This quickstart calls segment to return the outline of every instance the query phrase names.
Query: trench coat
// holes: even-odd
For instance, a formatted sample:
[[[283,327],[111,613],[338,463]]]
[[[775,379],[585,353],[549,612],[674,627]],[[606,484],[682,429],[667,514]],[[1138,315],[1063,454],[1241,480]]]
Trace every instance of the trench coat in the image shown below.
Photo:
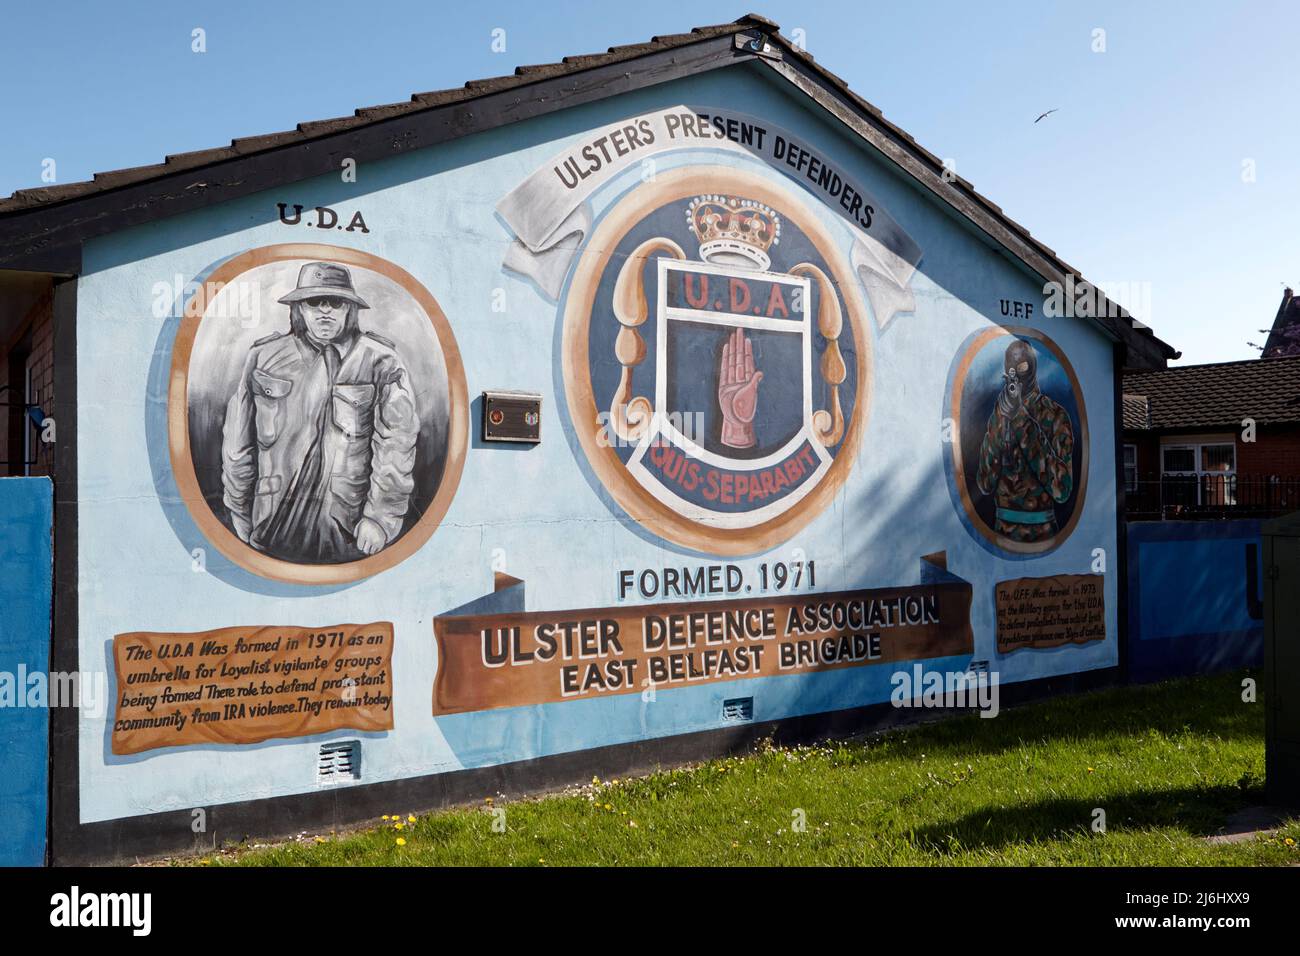
[[[389,544],[401,533],[410,503],[419,420],[408,375],[393,343],[371,332],[352,331],[321,347],[304,334],[288,332],[262,338],[253,344],[227,408],[223,431],[222,465],[223,499],[236,534],[255,548],[282,559],[310,563],[342,562],[365,556],[356,546],[357,527],[363,516],[379,524]],[[332,347],[337,357],[324,355]]]

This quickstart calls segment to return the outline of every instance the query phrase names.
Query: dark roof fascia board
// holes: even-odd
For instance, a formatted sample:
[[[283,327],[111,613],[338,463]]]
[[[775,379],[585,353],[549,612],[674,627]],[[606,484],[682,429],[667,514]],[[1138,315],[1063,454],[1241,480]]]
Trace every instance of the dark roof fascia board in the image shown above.
[[[1172,426],[1164,426],[1154,425],[1143,428],[1125,427],[1124,432],[1129,435],[1138,435],[1156,438],[1163,437],[1188,437],[1216,433],[1239,433],[1242,425],[1238,422],[1205,422],[1197,424]],[[1299,422],[1278,422],[1260,423],[1255,427],[1259,430],[1292,427]]]
[[[762,65],[787,79],[847,127],[903,169],[926,188],[1043,279],[1064,284],[1066,275],[1073,275],[1077,283],[1085,281],[1079,272],[1054,257],[1048,255],[1019,228],[1012,229],[1006,216],[959,177],[945,182],[942,162],[844,87],[841,81],[827,74],[797,51],[786,50],[794,55],[780,59],[760,58]],[[1088,317],[1113,339],[1124,343],[1130,351],[1130,364],[1134,354],[1163,369],[1167,359],[1181,354],[1166,343],[1131,326],[1120,307],[1103,297],[1099,303],[1109,315]]]
[[[695,42],[640,54],[636,57],[531,82],[343,130],[81,196],[0,215],[0,267],[71,275],[80,273],[80,246],[85,240],[168,216],[195,210],[279,186],[337,172],[346,157],[362,162],[392,157],[560,110],[756,58],[754,54],[734,48],[733,35],[751,28],[739,23],[734,31]]]

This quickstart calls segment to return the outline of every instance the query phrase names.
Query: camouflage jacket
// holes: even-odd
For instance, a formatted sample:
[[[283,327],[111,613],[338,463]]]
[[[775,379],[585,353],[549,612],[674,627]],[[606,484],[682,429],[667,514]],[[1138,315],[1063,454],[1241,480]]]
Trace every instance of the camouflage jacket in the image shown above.
[[[998,531],[1031,540],[1049,536],[1056,531],[1054,505],[1068,500],[1073,490],[1073,433],[1069,415],[1062,406],[1035,388],[1011,416],[996,405],[989,419],[981,445],[976,480],[980,491],[995,498]]]

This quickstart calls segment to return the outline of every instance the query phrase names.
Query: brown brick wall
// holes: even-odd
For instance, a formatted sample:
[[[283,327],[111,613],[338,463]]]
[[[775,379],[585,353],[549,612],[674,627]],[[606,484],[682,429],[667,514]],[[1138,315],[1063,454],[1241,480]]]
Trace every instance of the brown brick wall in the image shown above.
[[[1236,471],[1240,475],[1291,477],[1300,478],[1300,424],[1291,425],[1261,426],[1257,428],[1255,442],[1242,441],[1241,429],[1235,429]],[[1139,475],[1144,480],[1158,478],[1161,472],[1160,451],[1161,433],[1135,432],[1124,432],[1124,443],[1137,445]],[[1177,438],[1176,434],[1170,433],[1168,437]]]
[[[1160,471],[1159,448],[1159,438],[1155,435],[1143,432],[1124,432],[1123,443],[1135,445],[1137,449],[1138,479],[1144,481],[1158,479]]]
[[[1300,477],[1300,425],[1262,426],[1258,428],[1255,442],[1242,442],[1239,431],[1236,444],[1238,473],[1256,475],[1274,475],[1282,477]]]
[[[52,416],[54,407],[53,320],[51,296],[46,295],[34,307],[15,339],[8,343],[0,343],[0,348],[8,347],[0,359],[0,386],[10,386],[3,393],[3,400],[9,402],[23,402],[24,366],[29,359],[32,364],[32,399],[47,416]],[[0,459],[8,463],[0,467],[0,472],[9,475],[24,475],[22,459],[22,431],[26,428],[33,428],[33,463],[28,473],[32,475],[53,475],[53,443],[40,442],[40,430],[28,424],[19,408],[3,407],[4,414],[0,416]]]

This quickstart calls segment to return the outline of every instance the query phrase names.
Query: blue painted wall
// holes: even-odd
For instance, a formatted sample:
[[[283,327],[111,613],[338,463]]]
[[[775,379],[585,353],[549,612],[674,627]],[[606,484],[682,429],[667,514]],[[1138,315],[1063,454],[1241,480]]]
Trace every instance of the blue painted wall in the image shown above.
[[[79,646],[82,668],[111,674],[112,636],[133,630],[192,631],[235,625],[393,621],[395,726],[390,732],[345,732],[244,746],[204,745],[115,757],[108,744],[111,715],[81,715],[79,739],[82,822],[313,790],[321,740],[363,737],[365,784],[721,727],[722,700],[753,695],[756,721],[885,702],[891,689],[885,669],[871,667],[661,690],[652,706],[634,694],[434,718],[429,703],[438,665],[432,619],[492,591],[494,570],[526,580],[526,611],[617,606],[617,570],[707,564],[711,555],[681,547],[632,521],[595,477],[569,423],[559,350],[568,287],[556,301],[501,265],[513,238],[495,210],[501,198],[594,128],[678,104],[743,111],[784,129],[863,183],[923,251],[911,285],[915,311],[865,326],[871,344],[870,407],[850,474],[827,508],[800,530],[761,552],[734,559],[752,581],[761,561],[813,559],[819,592],[917,584],[922,555],[944,550],[949,572],[973,584],[974,655],[931,661],[939,669],[964,669],[974,657],[1014,682],[1117,665],[1112,343],[1087,320],[1042,318],[1043,283],[824,116],[749,68],[735,68],[588,105],[358,168],[357,182],[325,177],[90,241],[78,293]],[[528,450],[471,443],[458,491],[432,539],[401,564],[367,579],[343,586],[307,586],[267,580],[234,565],[212,549],[180,498],[167,454],[167,385],[178,320],[153,311],[154,287],[205,275],[224,259],[251,249],[284,242],[328,242],[380,255],[407,270],[436,297],[456,336],[471,398],[494,387],[533,390],[543,395],[542,444]],[[964,341],[1000,323],[1004,298],[1035,303],[1034,317],[1013,323],[1037,328],[1058,344],[1078,375],[1089,426],[1087,491],[1073,533],[1055,549],[1037,556],[995,552],[972,529],[947,489],[943,427],[951,371]],[[1106,640],[999,655],[994,636],[994,585],[1011,577],[1090,573],[1099,549],[1106,554]],[[797,176],[733,151],[694,148],[656,156],[658,173],[701,163],[734,168],[801,195],[847,257],[852,237],[842,218],[803,189]],[[322,231],[278,222],[279,202],[363,211],[370,232]],[[595,226],[648,172],[633,165],[590,198]],[[1069,249],[1067,223],[1052,244]]]
[[[35,866],[45,862],[48,788],[48,711],[41,698],[29,695],[35,686],[27,678],[34,674],[46,678],[49,663],[52,586],[52,482],[47,478],[0,478],[0,608],[4,608],[4,627],[0,629],[0,679],[8,682],[5,705],[0,707],[0,752],[4,753],[5,771],[0,777],[0,802],[4,822],[0,829],[0,865]]]
[[[1233,521],[1137,522],[1128,525],[1129,625],[1129,672],[1132,680],[1147,681],[1249,666],[1262,666],[1264,634],[1261,523],[1258,519]]]

